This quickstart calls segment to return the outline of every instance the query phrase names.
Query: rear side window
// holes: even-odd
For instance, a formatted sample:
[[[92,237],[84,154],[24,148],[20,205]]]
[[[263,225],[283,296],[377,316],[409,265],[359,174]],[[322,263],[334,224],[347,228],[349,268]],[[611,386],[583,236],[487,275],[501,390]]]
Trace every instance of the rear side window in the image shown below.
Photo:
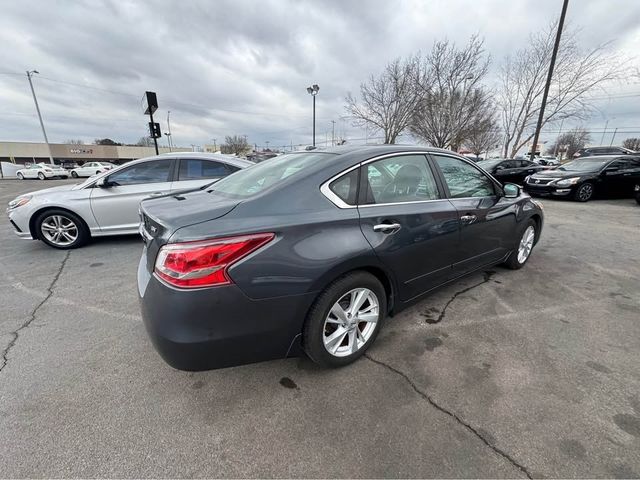
[[[365,204],[375,204],[398,203],[432,200],[440,198],[435,179],[424,155],[403,155],[383,159],[363,165],[363,181]]]
[[[359,169],[355,169],[330,183],[329,187],[332,192],[348,205],[355,205],[357,200],[358,183]]]
[[[224,163],[215,161],[199,159],[182,159],[180,162],[180,166],[178,180],[192,180],[224,177],[237,170]]]
[[[451,198],[485,197],[494,195],[495,191],[493,183],[487,176],[471,165],[459,159],[451,157],[434,155],[436,162],[441,170],[450,193]]]

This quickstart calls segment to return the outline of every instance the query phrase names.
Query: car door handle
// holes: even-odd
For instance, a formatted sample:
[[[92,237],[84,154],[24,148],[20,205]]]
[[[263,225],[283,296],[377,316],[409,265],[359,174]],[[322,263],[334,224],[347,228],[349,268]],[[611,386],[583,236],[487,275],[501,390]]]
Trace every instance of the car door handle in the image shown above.
[[[150,194],[150,197],[155,197],[160,196],[165,194],[165,192],[154,192]]]
[[[468,224],[473,223],[477,218],[478,217],[474,214],[468,214],[460,216],[460,219],[463,223]]]
[[[373,225],[373,230],[376,232],[380,232],[388,234],[389,233],[393,233],[397,231],[401,228],[401,225],[397,223],[388,224],[384,223],[384,224]]]
[[[536,170],[530,169],[526,171],[528,172],[526,173],[534,173],[535,171]]]

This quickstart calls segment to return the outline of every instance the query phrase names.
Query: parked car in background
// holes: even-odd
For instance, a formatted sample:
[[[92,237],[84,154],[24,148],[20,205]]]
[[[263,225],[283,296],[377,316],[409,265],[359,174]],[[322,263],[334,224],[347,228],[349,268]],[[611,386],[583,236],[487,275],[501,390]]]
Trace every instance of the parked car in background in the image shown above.
[[[528,160],[506,159],[492,159],[488,160],[481,160],[476,163],[492,175],[503,184],[508,182],[515,183],[519,185],[523,184],[526,177],[537,172],[545,169],[545,167],[537,164]]]
[[[75,178],[82,177],[90,177],[97,174],[110,170],[117,166],[113,164],[108,162],[87,162],[81,166],[71,170],[71,176]]]
[[[556,166],[560,165],[560,163],[555,156],[547,155],[544,156],[535,158],[533,161],[537,164],[545,166]]]
[[[615,147],[612,146],[608,147],[589,147],[580,149],[573,154],[573,158],[600,156],[621,155],[634,154],[635,152],[629,149],[622,147]]]
[[[16,171],[16,175],[19,180],[30,179],[37,179],[42,180],[54,178],[59,178],[66,179],[69,175],[68,171],[60,166],[56,165],[42,163],[32,164],[22,169]]]
[[[86,243],[91,237],[137,233],[140,221],[138,211],[139,201],[150,196],[157,196],[201,187],[254,164],[245,160],[204,153],[181,153],[177,152],[137,160],[100,174],[79,184],[59,186],[22,195],[8,204],[8,215],[17,235],[22,238],[41,240],[49,246],[62,249],[76,248]]]
[[[527,178],[524,187],[531,196],[550,196],[569,197],[575,200],[585,202],[591,199],[596,194],[603,196],[614,196],[629,195],[635,184],[640,182],[640,156],[624,155],[626,156],[610,156],[586,157],[571,161],[553,170],[541,171]]]
[[[474,163],[454,153],[434,148],[390,145],[347,147],[284,154],[230,176],[203,190],[141,202],[141,232],[146,244],[138,270],[138,286],[144,323],[157,350],[169,364],[181,370],[202,370],[288,356],[304,350],[317,364],[332,367],[345,365],[359,358],[375,340],[387,315],[398,312],[435,288],[471,272],[501,263],[515,270],[525,265],[544,225],[542,207],[513,184],[502,185]]]

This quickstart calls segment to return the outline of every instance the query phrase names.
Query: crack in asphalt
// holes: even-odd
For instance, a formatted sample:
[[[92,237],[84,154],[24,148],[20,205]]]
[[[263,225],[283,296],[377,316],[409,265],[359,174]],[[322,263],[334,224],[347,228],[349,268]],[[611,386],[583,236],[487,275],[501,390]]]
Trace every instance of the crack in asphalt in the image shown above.
[[[435,320],[428,318],[424,321],[429,324],[436,324],[441,322],[444,318],[446,314],[447,309],[450,305],[458,296],[476,288],[490,281],[492,277],[496,272],[494,271],[483,271],[484,278],[481,282],[465,288],[455,293],[447,302]]]
[[[372,362],[381,366],[402,377],[417,394],[429,403],[432,407],[454,419],[458,423],[472,433],[497,454],[503,457],[513,466],[521,471],[529,479],[533,478],[527,468],[520,464],[506,452],[491,443],[476,429],[466,422],[455,413],[440,405],[428,394],[424,392],[410,379],[408,375],[385,362],[373,358],[367,352],[363,356]]]
[[[70,256],[71,251],[67,251],[65,256],[62,261],[59,268],[47,289],[47,293],[43,300],[32,310],[29,317],[19,328],[14,331],[10,332],[12,339],[2,353],[2,363],[0,366],[0,372],[2,372],[8,363],[8,355],[10,351],[16,344],[22,330],[29,327],[31,323],[35,320],[37,313],[41,307],[43,307],[53,295],[54,291],[53,290],[64,269],[66,263]]]

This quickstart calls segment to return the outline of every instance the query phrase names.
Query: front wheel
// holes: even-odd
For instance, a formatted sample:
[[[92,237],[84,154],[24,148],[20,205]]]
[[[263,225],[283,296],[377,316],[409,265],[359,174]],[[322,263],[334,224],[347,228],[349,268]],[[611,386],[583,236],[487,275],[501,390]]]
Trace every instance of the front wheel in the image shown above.
[[[533,220],[528,220],[520,237],[518,244],[504,264],[508,268],[515,270],[522,268],[525,265],[529,258],[535,243],[537,223]]]
[[[73,171],[72,170],[71,175],[74,178],[78,178],[78,176],[77,172]]]
[[[36,221],[36,225],[38,236],[43,242],[52,247],[60,249],[71,249],[79,247],[86,243],[89,239],[90,235],[86,226],[80,217],[70,212],[63,210],[54,209],[46,211],[39,216]]]
[[[38,178],[41,180],[45,180],[46,176],[45,178],[45,175],[41,172],[38,173]]]
[[[585,202],[591,199],[594,193],[594,187],[592,183],[586,182],[578,187],[574,194],[574,200],[581,202]]]
[[[321,293],[310,310],[303,329],[303,346],[308,356],[319,365],[326,367],[339,367],[352,363],[366,352],[377,336],[386,314],[387,303],[385,289],[376,277],[366,272],[358,271],[346,275],[333,282]]]
[[[17,173],[17,178],[20,180],[24,180],[24,177],[22,173]]]

